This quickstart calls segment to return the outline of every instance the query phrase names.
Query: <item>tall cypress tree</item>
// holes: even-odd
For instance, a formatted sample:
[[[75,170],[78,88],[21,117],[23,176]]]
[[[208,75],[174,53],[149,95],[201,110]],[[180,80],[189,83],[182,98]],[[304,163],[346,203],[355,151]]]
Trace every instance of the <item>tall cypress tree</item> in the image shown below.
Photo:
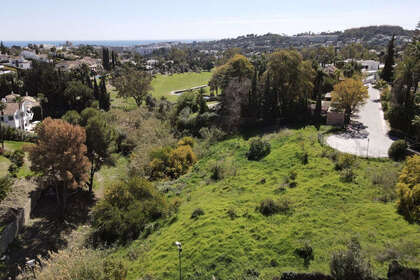
[[[100,87],[99,104],[100,108],[106,111],[108,111],[110,108],[110,97],[108,93],[107,94],[105,79],[103,76],[100,83]]]
[[[115,53],[116,52],[112,51],[112,68],[115,68],[116,61],[115,57]]]
[[[110,64],[109,49],[108,49],[104,47],[103,48],[103,58],[102,56],[103,62],[103,66],[105,70],[110,70]]]
[[[395,36],[393,35],[391,40],[388,45],[388,48],[387,53],[385,59],[385,64],[381,74],[381,78],[389,83],[391,83],[393,81],[394,71],[394,42]]]
[[[100,96],[99,92],[99,88],[96,80],[96,77],[94,77],[94,85],[93,90],[94,98],[97,100],[99,100],[99,96]]]

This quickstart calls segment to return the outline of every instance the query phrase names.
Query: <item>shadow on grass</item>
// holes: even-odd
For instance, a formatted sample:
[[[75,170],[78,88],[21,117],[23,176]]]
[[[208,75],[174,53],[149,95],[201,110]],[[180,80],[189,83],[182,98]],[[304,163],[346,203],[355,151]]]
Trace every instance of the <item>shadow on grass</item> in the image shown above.
[[[14,280],[18,273],[18,266],[23,266],[27,259],[37,259],[37,256],[47,257],[50,251],[57,251],[64,248],[68,245],[67,237],[79,226],[87,223],[89,218],[89,212],[95,201],[90,192],[79,190],[69,197],[67,212],[64,221],[61,219],[54,192],[44,192],[37,204],[31,215],[31,222],[8,248],[7,257],[8,255],[7,263],[9,274]]]

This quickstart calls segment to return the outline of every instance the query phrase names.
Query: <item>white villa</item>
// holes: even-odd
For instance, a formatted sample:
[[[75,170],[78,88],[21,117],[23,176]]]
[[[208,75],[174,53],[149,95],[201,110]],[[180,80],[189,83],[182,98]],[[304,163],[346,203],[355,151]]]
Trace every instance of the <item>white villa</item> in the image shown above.
[[[1,123],[9,126],[15,128],[25,130],[31,130],[32,128],[31,122],[34,115],[32,111],[32,107],[38,106],[38,103],[34,97],[26,96],[22,97],[22,101],[20,103],[16,102],[16,98],[21,96],[13,93],[9,95],[2,99],[2,102],[6,104],[6,107],[1,113],[0,119]]]

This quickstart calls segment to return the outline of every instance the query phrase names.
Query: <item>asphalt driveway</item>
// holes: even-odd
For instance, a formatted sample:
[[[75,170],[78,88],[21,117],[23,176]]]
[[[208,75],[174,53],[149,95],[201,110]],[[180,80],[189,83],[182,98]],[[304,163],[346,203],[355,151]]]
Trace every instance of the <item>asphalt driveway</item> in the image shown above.
[[[393,141],[388,135],[389,129],[385,121],[383,112],[381,108],[380,97],[380,91],[369,85],[369,98],[366,104],[361,107],[359,111],[352,117],[351,124],[346,132],[336,135],[329,136],[326,141],[329,146],[339,151],[365,157],[388,157],[388,150]]]

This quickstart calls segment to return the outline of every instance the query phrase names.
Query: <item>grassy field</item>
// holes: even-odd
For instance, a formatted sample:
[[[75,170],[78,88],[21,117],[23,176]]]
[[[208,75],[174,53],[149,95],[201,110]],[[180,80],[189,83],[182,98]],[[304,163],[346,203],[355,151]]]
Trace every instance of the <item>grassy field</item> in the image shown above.
[[[172,91],[177,90],[186,89],[207,84],[211,77],[212,73],[210,72],[203,72],[199,73],[191,72],[179,74],[169,75],[157,75],[155,79],[152,82],[152,88],[153,86],[152,94],[154,97],[159,98],[163,96],[167,97],[171,101],[176,101],[177,96],[169,94]],[[110,86],[108,88],[111,95],[112,102],[112,106],[116,108],[123,108],[129,110],[135,108],[136,106],[133,98],[125,99],[119,98],[114,88]]]
[[[349,240],[354,237],[358,238],[376,273],[380,276],[385,276],[392,255],[396,252],[407,265],[420,267],[420,225],[407,223],[396,211],[395,200],[387,203],[381,201],[385,191],[381,184],[373,184],[372,175],[398,172],[402,165],[386,160],[358,159],[355,167],[356,179],[350,183],[341,182],[339,171],[334,170],[334,162],[327,156],[331,151],[317,142],[317,131],[312,127],[299,130],[286,130],[263,136],[271,142],[272,152],[261,161],[247,161],[246,155],[249,145],[245,139],[238,137],[227,140],[210,147],[206,155],[193,168],[192,172],[171,183],[166,183],[170,199],[181,199],[181,204],[178,213],[147,238],[138,240],[118,251],[116,255],[127,258],[129,265],[128,279],[136,279],[148,275],[161,279],[176,279],[178,271],[178,254],[174,241],[180,241],[183,245],[183,265],[184,277],[195,275],[194,279],[211,279],[212,275],[219,279],[242,279],[251,273],[259,272],[261,279],[270,279],[286,271],[316,271],[328,273],[332,253],[345,247]],[[256,210],[263,199],[289,200],[292,208],[289,212],[266,217]],[[295,254],[295,249],[302,247],[305,242],[310,244],[314,251],[314,259],[307,268],[302,259]],[[216,181],[210,179],[210,169],[217,162],[225,166],[228,173],[223,180]],[[292,170],[296,171],[297,187],[285,186],[285,178],[289,177]],[[304,166],[296,155],[304,149],[309,153],[309,162]],[[196,219],[191,219],[192,212],[199,207],[206,213]]]

